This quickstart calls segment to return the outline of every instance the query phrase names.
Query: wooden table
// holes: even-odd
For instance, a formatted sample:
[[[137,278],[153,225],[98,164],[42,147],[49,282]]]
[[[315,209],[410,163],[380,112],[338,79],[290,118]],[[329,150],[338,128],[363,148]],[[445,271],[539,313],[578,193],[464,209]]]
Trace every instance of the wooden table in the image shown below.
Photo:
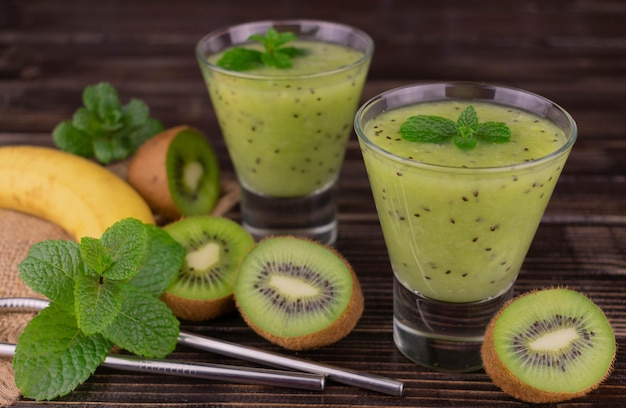
[[[563,0],[479,1],[442,0],[431,2],[408,0],[289,1],[113,0],[102,1],[2,0],[0,4],[0,144],[29,144],[52,145],[50,132],[59,121],[69,118],[80,104],[84,86],[105,80],[117,87],[124,102],[135,96],[147,102],[153,114],[167,125],[189,124],[202,129],[219,152],[224,174],[233,174],[193,52],[196,41],[207,32],[224,25],[258,19],[306,17],[340,21],[360,27],[373,35],[377,48],[362,100],[396,86],[424,80],[472,80],[507,84],[539,93],[563,105],[578,122],[580,135],[528,255],[516,287],[516,292],[562,284],[589,294],[604,310],[614,325],[620,349],[613,375],[593,394],[558,407],[600,406],[613,408],[626,405],[626,120],[626,8],[620,0]],[[439,374],[416,366],[399,354],[392,343],[391,271],[356,138],[352,136],[341,178],[338,248],[354,266],[362,282],[366,301],[365,313],[353,333],[333,346],[295,354],[305,358],[395,378],[406,382],[406,395],[400,399],[330,382],[323,393],[258,386],[234,385],[156,375],[144,375],[101,369],[73,393],[57,401],[36,403],[21,399],[14,406],[56,406],[305,407],[310,406],[445,407],[517,407],[526,405],[502,393],[482,371],[466,374]],[[183,324],[185,330],[282,353],[251,332],[236,314],[203,324]],[[223,363],[241,362],[180,347],[173,355],[178,358]],[[237,210],[230,215],[237,220]]]

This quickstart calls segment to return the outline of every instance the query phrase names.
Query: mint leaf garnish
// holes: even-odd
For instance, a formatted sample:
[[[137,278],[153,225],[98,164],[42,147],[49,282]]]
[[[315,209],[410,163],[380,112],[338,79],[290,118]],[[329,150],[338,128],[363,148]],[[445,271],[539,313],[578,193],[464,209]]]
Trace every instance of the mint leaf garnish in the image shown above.
[[[113,343],[100,334],[86,335],[76,326],[76,322],[72,312],[58,302],[53,302],[32,319],[26,327],[17,342],[13,365],[16,383],[25,396],[39,400],[49,400],[69,393],[88,378],[104,360]]]
[[[132,353],[146,357],[161,357],[170,353],[174,350],[179,333],[179,322],[173,315],[168,307],[162,302],[155,302],[153,296],[131,286],[127,285],[122,287],[122,300],[121,311],[115,318],[102,332],[104,336],[122,348]]]
[[[124,159],[136,151],[141,144],[164,129],[161,122],[149,116],[149,108],[144,102],[138,99],[132,99],[127,105],[122,105],[116,90],[110,83],[102,82],[97,84],[85,87],[82,97],[84,106],[76,110],[71,119],[63,121],[57,125],[53,131],[53,141],[58,148],[73,154],[88,158],[94,158],[103,164]]]
[[[18,266],[20,278],[35,291],[46,296],[49,300],[71,305],[73,301],[73,293],[76,277],[86,269],[85,262],[81,255],[78,243],[72,241],[54,240],[47,240],[35,244],[31,247],[26,257]]]
[[[123,222],[118,222],[106,230],[102,235],[100,239],[103,244],[114,261],[110,268],[103,271],[101,275],[108,279],[121,280],[125,280],[129,279],[136,274],[140,265],[144,258],[149,236],[146,225],[136,219],[127,219]]]
[[[160,296],[176,277],[178,275],[170,273],[173,269],[179,271],[183,264],[186,253],[185,249],[164,230],[154,225],[146,225],[146,229],[148,236],[148,247],[144,258],[137,272],[128,282],[129,284],[137,287],[146,292],[151,294],[156,297]]]
[[[490,122],[480,123],[474,107],[470,105],[460,114],[456,122],[439,116],[427,115],[418,115],[409,117],[400,127],[399,132],[403,139],[414,142],[433,143],[443,143],[451,138],[457,148],[464,150],[471,150],[475,148],[479,140],[488,143],[504,143],[510,141],[511,131],[504,122]]]
[[[262,44],[264,48],[264,52],[238,47],[232,48],[225,52],[217,62],[217,65],[225,69],[236,71],[244,71],[256,68],[264,65],[281,69],[290,68],[292,64],[291,58],[305,54],[305,50],[294,47],[284,47],[284,45],[297,39],[296,35],[290,32],[279,32],[273,28],[269,28],[264,36],[257,34],[249,36],[248,40],[258,42]]]
[[[179,332],[179,323],[171,311],[159,298],[165,289],[177,275],[184,262],[185,250],[168,234],[157,226],[144,224],[138,220],[130,218],[120,221],[107,229],[100,239],[83,237],[80,244],[70,241],[45,241],[33,245],[27,256],[18,266],[21,278],[32,288],[48,297],[52,302],[30,322],[19,339],[13,364],[15,372],[16,384],[27,398],[51,399],[68,393],[85,380],[106,357],[107,352],[115,344],[135,354],[152,357],[164,357],[175,348]]]
[[[121,311],[122,300],[120,283],[82,274],[76,279],[76,286],[74,291],[75,297],[75,309],[77,324],[80,329],[87,335],[93,334],[101,331],[109,325]]]
[[[456,124],[452,121],[442,117],[426,115],[420,115],[418,116],[412,116],[403,123],[400,128],[400,132],[404,139],[415,142],[442,143],[458,133]]]

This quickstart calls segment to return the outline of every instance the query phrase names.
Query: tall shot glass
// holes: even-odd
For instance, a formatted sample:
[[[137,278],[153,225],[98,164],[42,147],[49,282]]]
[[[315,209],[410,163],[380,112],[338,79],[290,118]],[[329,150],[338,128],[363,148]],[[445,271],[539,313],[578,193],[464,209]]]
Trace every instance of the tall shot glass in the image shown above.
[[[265,21],[242,24],[215,31],[202,38],[197,45],[196,54],[232,162],[242,190],[242,224],[257,240],[269,235],[290,234],[314,239],[327,244],[333,244],[337,236],[336,182],[339,176],[348,139],[352,131],[352,122],[358,106],[374,48],[373,40],[365,33],[353,27],[331,22],[308,20]],[[217,66],[216,60],[224,50],[249,44],[248,38],[254,34],[265,35],[269,28],[295,34],[298,40],[286,45],[308,49],[307,55],[293,58],[293,67],[289,69],[265,68],[248,71],[230,71]]]
[[[577,136],[577,127],[570,115],[558,105],[536,94],[508,87],[484,84],[483,83],[426,83],[390,90],[371,99],[360,108],[355,117],[355,126],[394,275],[394,340],[399,350],[414,362],[438,371],[467,372],[482,368],[480,350],[485,328],[491,318],[513,294],[513,287],[559,176]],[[510,142],[501,144],[479,143],[474,150],[462,151],[451,142],[440,144],[412,142],[402,139],[398,128],[410,116],[422,114],[447,117],[454,122],[468,105],[475,107],[480,122],[495,121],[505,122],[512,132]]]

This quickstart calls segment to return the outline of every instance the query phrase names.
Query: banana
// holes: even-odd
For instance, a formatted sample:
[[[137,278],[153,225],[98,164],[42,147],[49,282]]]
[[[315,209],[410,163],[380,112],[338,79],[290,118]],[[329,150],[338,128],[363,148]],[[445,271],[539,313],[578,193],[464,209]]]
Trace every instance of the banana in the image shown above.
[[[54,148],[31,146],[2,146],[0,150],[0,207],[30,214],[45,219],[62,227],[77,241],[84,236],[99,238],[106,229],[119,220],[129,217],[137,218],[143,222],[154,224],[154,217],[149,207],[142,197],[126,182],[102,166],[86,159]]]

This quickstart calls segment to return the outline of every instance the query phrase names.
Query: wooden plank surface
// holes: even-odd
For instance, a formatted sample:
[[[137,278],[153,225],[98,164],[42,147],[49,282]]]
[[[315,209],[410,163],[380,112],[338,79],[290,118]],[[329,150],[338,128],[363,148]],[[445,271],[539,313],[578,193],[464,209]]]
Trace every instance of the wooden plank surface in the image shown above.
[[[185,123],[202,129],[220,154],[220,163],[225,174],[232,177],[232,170],[193,52],[196,41],[207,32],[224,25],[260,19],[317,18],[343,22],[360,27],[375,39],[376,51],[362,101],[385,90],[423,80],[470,80],[508,84],[539,93],[564,106],[578,122],[580,135],[528,255],[516,287],[517,293],[551,285],[565,285],[586,292],[603,308],[615,326],[619,349],[614,373],[603,386],[589,396],[553,407],[626,407],[626,3],[618,0],[525,0],[513,2],[494,0],[440,0],[433,2],[409,0],[288,1],[130,0],[0,0],[0,144],[51,144],[50,132],[59,121],[69,118],[80,104],[84,86],[106,80],[118,88],[123,102],[134,96],[144,100],[167,127]],[[407,382],[406,395],[400,399],[333,383],[321,394],[258,386],[244,386],[100,369],[90,380],[65,398],[50,402],[16,401],[15,407],[89,406],[272,407],[521,407],[526,405],[502,393],[482,371],[466,374],[435,373],[412,364],[395,349],[391,336],[391,271],[358,146],[354,135],[350,142],[340,182],[339,210],[340,232],[337,247],[355,267],[364,288],[366,311],[353,333],[335,345],[293,355],[391,377]],[[283,353],[251,332],[235,314],[211,322],[182,325],[185,330]],[[245,363],[179,346],[173,357],[221,363]],[[229,216],[238,220],[237,209]]]

